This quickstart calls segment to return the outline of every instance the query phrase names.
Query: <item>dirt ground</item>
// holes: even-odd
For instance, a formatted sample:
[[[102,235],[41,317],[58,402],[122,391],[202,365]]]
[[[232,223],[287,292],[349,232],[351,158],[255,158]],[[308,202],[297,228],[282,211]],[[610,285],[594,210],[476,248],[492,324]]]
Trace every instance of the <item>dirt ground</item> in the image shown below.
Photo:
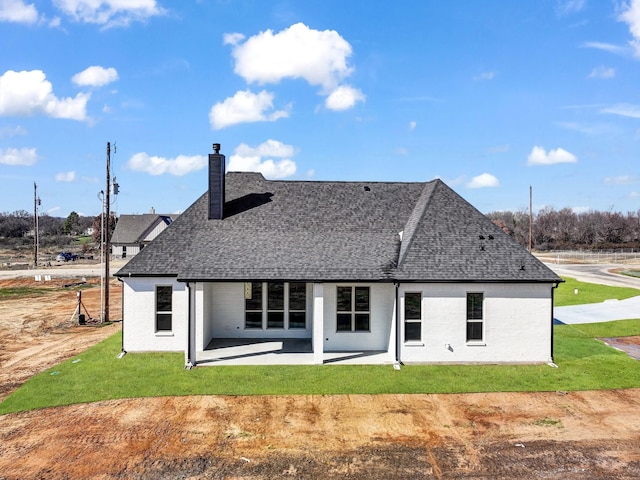
[[[640,479],[640,388],[619,391],[589,392],[505,393],[452,395],[418,395],[272,396],[242,397],[208,396],[115,400],[0,416],[0,479],[271,479],[275,478],[378,479]],[[76,288],[70,287],[36,297],[0,301],[0,330],[3,340],[0,352],[0,401],[31,375],[72,356],[117,331],[119,323],[107,327],[81,326],[71,317],[77,304]],[[83,291],[82,299],[91,316],[97,316],[100,308],[100,285]],[[111,292],[111,311],[120,313],[120,291],[116,281]],[[33,279],[20,279],[11,284],[34,285]],[[39,288],[52,288],[42,282]]]

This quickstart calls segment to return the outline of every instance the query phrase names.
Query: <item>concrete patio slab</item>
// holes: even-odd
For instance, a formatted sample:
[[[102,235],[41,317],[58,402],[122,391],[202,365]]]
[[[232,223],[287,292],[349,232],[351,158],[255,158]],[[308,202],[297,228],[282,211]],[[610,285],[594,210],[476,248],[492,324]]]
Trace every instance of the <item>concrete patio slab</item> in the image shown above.
[[[214,339],[209,344],[206,350],[197,354],[197,365],[202,366],[271,365],[314,365],[314,360],[311,339]],[[373,351],[350,351],[348,352],[324,352],[324,364],[331,364],[335,365],[344,364],[362,364],[391,365],[395,362],[387,352]]]

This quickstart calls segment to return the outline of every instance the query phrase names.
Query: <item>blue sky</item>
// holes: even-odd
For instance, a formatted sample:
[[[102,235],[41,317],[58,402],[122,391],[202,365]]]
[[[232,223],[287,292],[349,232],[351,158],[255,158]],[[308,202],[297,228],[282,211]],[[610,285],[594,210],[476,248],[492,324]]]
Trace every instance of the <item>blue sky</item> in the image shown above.
[[[37,182],[42,212],[65,218],[72,210],[84,215],[100,214],[99,191],[105,189],[106,142],[112,142],[112,172],[121,188],[112,207],[117,213],[182,212],[207,189],[206,159],[213,143],[221,143],[230,170],[255,170],[272,179],[311,180],[422,181],[441,178],[483,212],[529,209],[529,185],[533,187],[535,210],[545,207],[637,212],[640,208],[640,0],[430,1],[325,0],[321,2],[245,0],[0,0],[0,211],[33,210],[33,182]]]

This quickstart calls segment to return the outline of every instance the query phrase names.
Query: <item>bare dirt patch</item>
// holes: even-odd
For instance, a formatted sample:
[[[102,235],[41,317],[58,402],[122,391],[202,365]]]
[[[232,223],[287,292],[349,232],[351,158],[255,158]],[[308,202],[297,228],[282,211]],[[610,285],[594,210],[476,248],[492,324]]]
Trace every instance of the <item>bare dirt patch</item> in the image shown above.
[[[16,289],[20,288],[34,290],[32,293],[22,294],[14,298],[9,296],[0,300],[0,335],[3,339],[0,351],[0,401],[31,376],[81,352],[116,332],[120,327],[120,323],[106,326],[97,326],[90,319],[100,317],[101,291],[98,279],[88,278],[82,286],[82,278],[54,278],[49,281],[36,282],[34,277],[23,277],[15,279],[0,281],[0,289]],[[110,307],[114,314],[109,317],[120,319],[121,290],[116,280],[111,282],[110,297]],[[82,303],[86,308],[81,309],[89,325],[83,326],[78,325],[78,317],[73,315],[78,304],[77,293],[81,292]]]
[[[198,479],[221,478],[233,479],[312,478],[344,479],[484,478],[625,479],[640,478],[640,389],[606,392],[470,394],[466,395],[297,396],[293,397],[228,397],[212,396],[119,400],[0,416],[0,471],[5,478]]]
[[[204,396],[115,400],[0,416],[0,479],[48,478],[55,479],[271,479],[276,478],[373,479],[383,478],[404,479],[625,479],[640,478],[640,388],[619,391],[434,395],[259,396],[255,397]],[[16,300],[0,300],[0,333],[4,338],[0,359],[0,399],[31,375],[78,353],[121,328],[118,324],[103,328],[80,327],[70,317],[76,306],[76,290],[40,284],[51,291]],[[94,287],[83,291],[83,301],[92,315],[100,309],[100,290],[96,281]],[[116,283],[112,292],[112,312],[119,311],[119,289]],[[18,279],[26,285],[33,286],[33,279]]]

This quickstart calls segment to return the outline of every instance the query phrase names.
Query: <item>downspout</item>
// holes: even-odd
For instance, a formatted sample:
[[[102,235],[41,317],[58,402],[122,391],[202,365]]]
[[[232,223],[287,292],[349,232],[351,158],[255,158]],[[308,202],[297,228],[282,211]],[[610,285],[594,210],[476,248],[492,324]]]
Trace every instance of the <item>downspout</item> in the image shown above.
[[[554,290],[559,287],[559,283],[555,283],[552,288],[551,293],[551,343],[550,347],[551,359],[551,365],[556,367],[554,359],[554,320],[555,322],[554,315]]]
[[[121,277],[117,277],[117,279],[121,284],[121,351],[117,358],[122,358],[127,353],[124,348],[124,283]]]
[[[188,370],[192,369],[195,365],[195,359],[193,358],[191,335],[192,337],[192,330],[191,325],[192,313],[191,284],[190,282],[186,282],[188,302],[187,329],[187,341],[186,356],[185,369]]]
[[[395,323],[396,351],[395,358],[394,369],[399,369],[401,364],[400,355],[401,342],[400,335],[400,311],[399,292],[400,282],[394,282],[395,286],[396,319]]]

